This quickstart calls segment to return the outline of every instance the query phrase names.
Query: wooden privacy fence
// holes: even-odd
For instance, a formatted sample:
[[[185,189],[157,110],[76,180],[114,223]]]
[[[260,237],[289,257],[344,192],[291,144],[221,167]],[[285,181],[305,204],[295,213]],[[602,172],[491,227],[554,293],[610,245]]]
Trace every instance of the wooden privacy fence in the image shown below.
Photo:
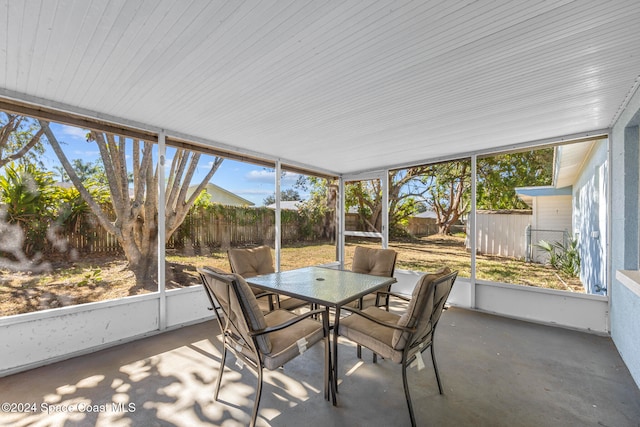
[[[182,224],[169,240],[167,247],[180,249],[188,246],[201,248],[220,246],[256,244],[273,241],[275,230],[275,214],[274,210],[255,208],[227,208],[223,209],[193,209]],[[283,239],[291,233],[289,224],[283,224]]]
[[[239,246],[274,242],[275,232],[275,211],[267,208],[254,208],[216,205],[211,207],[197,207],[192,209],[181,225],[173,234],[165,246],[170,249],[182,249],[186,247],[206,248]],[[93,215],[89,213],[84,216],[71,231],[65,231],[64,236],[72,247],[83,253],[121,253],[122,250],[116,238],[101,227]],[[322,224],[319,220],[315,223],[297,211],[282,211],[281,222],[282,241],[302,241],[322,239]]]

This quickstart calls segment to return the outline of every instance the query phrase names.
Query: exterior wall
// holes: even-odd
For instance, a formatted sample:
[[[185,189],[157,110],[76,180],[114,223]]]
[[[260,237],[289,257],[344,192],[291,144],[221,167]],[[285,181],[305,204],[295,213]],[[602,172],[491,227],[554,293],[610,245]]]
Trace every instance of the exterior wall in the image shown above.
[[[545,263],[549,261],[549,254],[536,246],[541,240],[551,243],[558,241],[564,243],[565,235],[571,232],[572,202],[571,195],[557,195],[555,196],[539,196],[533,197],[533,204],[532,229],[530,235],[530,257],[531,261],[539,263]]]
[[[581,263],[580,278],[587,293],[598,294],[606,294],[606,267],[607,255],[606,251],[607,233],[607,190],[608,170],[607,151],[608,141],[602,140],[595,145],[580,174],[573,187],[574,208],[573,219],[573,235],[578,241]]]
[[[611,265],[609,294],[611,301],[611,336],[622,358],[636,382],[640,387],[640,295],[635,293],[617,277],[620,270],[639,270],[638,254],[640,243],[638,235],[638,206],[639,190],[638,185],[640,160],[638,155],[640,142],[638,127],[640,120],[640,92],[636,91],[612,129],[611,142],[611,204],[610,218],[611,234]]]
[[[554,230],[571,231],[572,203],[571,196],[539,196],[535,198],[536,202],[534,211],[535,219],[535,224],[531,227],[548,230]]]

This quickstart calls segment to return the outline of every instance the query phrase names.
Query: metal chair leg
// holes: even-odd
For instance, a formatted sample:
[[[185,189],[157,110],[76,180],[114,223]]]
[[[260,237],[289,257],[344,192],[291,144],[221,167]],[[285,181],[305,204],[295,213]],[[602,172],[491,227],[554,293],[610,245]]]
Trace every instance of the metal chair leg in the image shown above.
[[[406,363],[402,363],[402,373],[405,395],[409,411],[411,422],[412,427],[416,427],[416,425],[411,399],[408,385],[406,369],[407,368]]]
[[[217,401],[222,377],[224,371],[227,352],[226,346],[223,343],[223,352],[222,356],[221,361],[218,378],[217,379],[214,394],[214,400]]]
[[[255,400],[251,418],[250,427],[255,427],[261,396],[263,379],[262,367],[260,365],[257,370],[258,376],[258,381]]]
[[[440,395],[441,394],[443,394],[443,390],[436,361],[434,350],[433,342],[432,342],[430,347],[433,364]]]

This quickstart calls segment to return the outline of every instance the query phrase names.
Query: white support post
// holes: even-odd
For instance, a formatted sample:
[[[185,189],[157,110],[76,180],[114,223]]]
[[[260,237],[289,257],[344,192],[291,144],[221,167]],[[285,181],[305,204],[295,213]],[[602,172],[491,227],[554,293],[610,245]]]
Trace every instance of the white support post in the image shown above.
[[[280,160],[276,160],[275,179],[275,202],[276,206],[275,213],[275,234],[274,238],[275,250],[275,268],[276,272],[279,272],[281,267],[281,164]]]
[[[470,308],[476,308],[476,261],[477,243],[476,220],[476,192],[477,184],[476,186],[477,170],[477,156],[472,154],[471,159],[471,208],[468,219],[469,225],[468,229],[470,234],[468,237],[470,242],[471,256],[470,298]]]
[[[337,219],[338,217],[338,224],[336,224],[337,253],[338,257],[337,261],[338,261],[341,269],[344,269],[345,251],[345,182],[342,176],[339,179],[339,184],[337,204],[336,208],[338,212]]]
[[[388,192],[389,186],[389,171],[385,170],[380,178],[381,183],[382,199],[382,219],[381,223],[382,227],[381,234],[382,232],[382,248],[387,249],[389,241],[389,196]]]
[[[166,278],[165,270],[166,254],[165,241],[166,235],[165,220],[166,216],[165,207],[165,170],[164,170],[166,158],[166,133],[162,130],[158,135],[158,229],[157,233],[158,247],[158,271],[159,311],[159,330],[166,330],[167,321],[165,284]]]

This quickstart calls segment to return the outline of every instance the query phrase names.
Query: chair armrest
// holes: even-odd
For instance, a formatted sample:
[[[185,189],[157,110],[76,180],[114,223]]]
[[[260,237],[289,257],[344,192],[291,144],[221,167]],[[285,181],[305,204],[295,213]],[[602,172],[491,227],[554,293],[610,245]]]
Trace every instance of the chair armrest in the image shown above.
[[[268,327],[264,329],[251,331],[248,333],[252,336],[258,336],[284,329],[305,319],[314,315],[320,314],[324,317],[325,309],[315,309],[305,313],[288,320],[278,325]]]
[[[411,299],[412,298],[403,295],[387,291],[377,291],[377,293],[382,295],[386,295],[398,298],[405,301],[410,301]]]
[[[349,307],[343,307],[342,309],[365,318],[377,324],[394,329],[403,331],[408,332],[415,332],[416,328],[405,327],[390,323],[379,320],[372,316],[357,309]]]

